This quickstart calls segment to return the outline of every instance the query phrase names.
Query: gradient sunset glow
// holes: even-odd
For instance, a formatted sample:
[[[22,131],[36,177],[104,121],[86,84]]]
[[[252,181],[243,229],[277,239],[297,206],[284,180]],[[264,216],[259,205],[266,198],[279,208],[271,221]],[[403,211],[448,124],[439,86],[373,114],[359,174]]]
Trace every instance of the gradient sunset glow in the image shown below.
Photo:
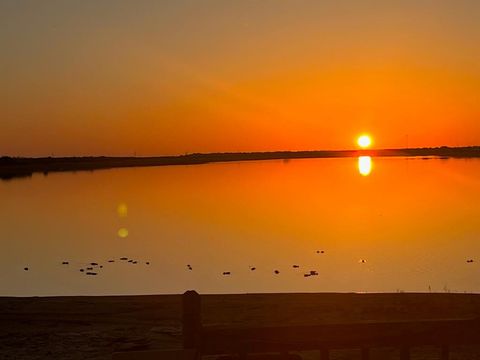
[[[2,45],[0,64],[1,93],[0,102],[0,155],[28,156],[117,155],[156,155],[198,152],[349,149],[359,130],[367,129],[375,135],[375,148],[476,145],[480,143],[480,25],[478,18],[480,3],[476,1],[403,2],[323,1],[161,1],[25,1],[6,0],[0,3],[0,41]]]

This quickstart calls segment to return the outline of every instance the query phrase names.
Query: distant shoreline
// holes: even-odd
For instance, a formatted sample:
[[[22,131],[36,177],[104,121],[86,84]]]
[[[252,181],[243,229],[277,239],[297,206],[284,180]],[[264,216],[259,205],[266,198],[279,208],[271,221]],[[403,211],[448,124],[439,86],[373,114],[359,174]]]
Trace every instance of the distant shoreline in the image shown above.
[[[42,173],[47,174],[51,172],[91,171],[102,169],[129,167],[139,167],[185,165],[194,165],[221,162],[256,161],[261,160],[278,160],[320,158],[342,158],[363,156],[382,157],[424,157],[455,158],[480,158],[480,146],[472,147],[446,147],[424,148],[385,149],[371,150],[335,150],[313,151],[291,151],[228,153],[198,153],[175,156],[143,157],[56,157],[32,158],[10,157],[0,157],[0,179],[5,180],[22,177],[29,177],[36,173]]]

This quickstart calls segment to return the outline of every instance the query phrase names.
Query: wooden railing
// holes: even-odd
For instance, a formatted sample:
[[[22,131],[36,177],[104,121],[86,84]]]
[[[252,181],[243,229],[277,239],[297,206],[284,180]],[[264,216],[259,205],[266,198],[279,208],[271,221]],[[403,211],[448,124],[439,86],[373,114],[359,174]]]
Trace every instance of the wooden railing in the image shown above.
[[[188,291],[183,296],[183,349],[196,349],[198,356],[223,354],[238,355],[242,359],[246,358],[247,354],[276,352],[286,354],[291,351],[319,350],[320,360],[329,360],[329,352],[334,349],[359,349],[362,360],[369,360],[370,348],[381,347],[393,347],[399,349],[401,360],[410,360],[410,349],[417,346],[437,346],[441,349],[440,354],[442,360],[449,360],[450,346],[455,345],[480,344],[480,319],[456,319],[412,321],[372,322],[345,323],[300,326],[252,327],[211,327],[202,325],[201,306],[201,296],[194,291]]]

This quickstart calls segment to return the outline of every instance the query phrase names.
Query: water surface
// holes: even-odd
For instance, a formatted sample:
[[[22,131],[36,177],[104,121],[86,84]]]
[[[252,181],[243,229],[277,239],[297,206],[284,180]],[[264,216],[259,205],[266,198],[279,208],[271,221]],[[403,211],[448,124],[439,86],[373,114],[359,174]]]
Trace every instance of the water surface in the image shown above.
[[[360,159],[346,158],[222,163],[204,165],[115,169],[92,172],[58,173],[0,182],[0,295],[66,295],[178,293],[191,288],[206,293],[340,291],[344,292],[439,291],[480,292],[480,160],[457,160],[388,158]],[[102,264],[102,269],[95,268],[96,276],[87,276],[79,271],[92,261]],[[136,260],[137,265],[121,261],[120,256]],[[303,277],[310,270],[318,271],[318,276]]]

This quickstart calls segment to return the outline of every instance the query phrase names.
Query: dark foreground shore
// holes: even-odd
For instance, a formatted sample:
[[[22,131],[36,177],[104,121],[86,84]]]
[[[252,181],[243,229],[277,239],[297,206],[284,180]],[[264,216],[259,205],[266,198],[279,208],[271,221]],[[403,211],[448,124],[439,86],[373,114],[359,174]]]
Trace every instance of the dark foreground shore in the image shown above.
[[[0,359],[110,359],[113,351],[125,351],[181,348],[181,296],[177,295],[155,296],[77,297],[27,298],[0,298]],[[480,317],[480,295],[462,294],[400,294],[281,294],[235,295],[207,295],[202,297],[203,307],[203,323],[213,325],[252,326],[326,323],[371,320],[385,320],[465,318]],[[453,348],[451,359],[480,359],[480,343],[478,347]],[[417,348],[413,353],[413,359],[439,359],[438,348]],[[394,349],[375,349],[372,353],[372,359],[398,359],[398,352]],[[360,359],[357,351],[334,351],[331,359]],[[317,353],[306,353],[302,356],[307,360],[319,358]]]
[[[363,156],[392,157],[429,157],[452,158],[480,158],[480,146],[474,147],[450,147],[394,149],[362,150],[316,151],[289,151],[267,152],[190,154],[175,156],[147,157],[62,157],[34,158],[0,157],[0,180],[7,180],[22,177],[29,177],[36,173],[42,173],[70,171],[92,171],[102,169],[126,167],[164,166],[181,165],[194,165],[220,162],[299,159],[316,158],[339,158]]]

